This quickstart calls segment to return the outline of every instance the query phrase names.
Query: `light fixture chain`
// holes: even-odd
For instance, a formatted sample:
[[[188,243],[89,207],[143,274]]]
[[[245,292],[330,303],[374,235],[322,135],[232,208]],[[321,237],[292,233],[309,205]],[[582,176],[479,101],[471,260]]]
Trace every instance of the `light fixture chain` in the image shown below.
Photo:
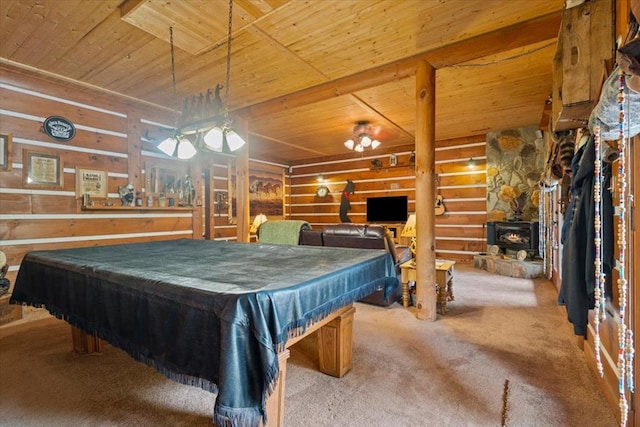
[[[229,0],[229,5],[228,27],[227,48],[226,74],[225,93],[225,109],[228,109],[229,95],[230,68],[231,56],[231,50],[232,28],[232,20],[233,0]]]
[[[174,45],[173,32],[173,28],[171,25],[169,29],[170,31],[170,43],[171,63],[172,81],[173,91],[173,95],[174,107],[177,108],[177,98],[176,79],[175,64]]]

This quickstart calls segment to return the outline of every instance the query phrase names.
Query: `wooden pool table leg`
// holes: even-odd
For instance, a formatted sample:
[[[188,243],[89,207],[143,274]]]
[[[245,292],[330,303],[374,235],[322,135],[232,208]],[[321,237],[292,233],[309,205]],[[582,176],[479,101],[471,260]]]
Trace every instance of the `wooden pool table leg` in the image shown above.
[[[328,322],[320,322],[308,330],[305,334],[288,341],[287,348],[313,332],[317,332],[320,371],[331,376],[342,377],[351,369],[353,328],[353,323],[355,307],[349,305],[328,318]],[[284,404],[287,360],[290,355],[289,349],[278,354],[279,366],[279,373],[278,382],[275,389],[267,401],[267,427],[282,427],[284,423]]]
[[[277,385],[273,392],[269,397],[266,404],[267,416],[267,423],[266,427],[282,427],[284,424],[284,404],[285,394],[286,372],[287,360],[290,355],[290,350],[285,350],[278,355],[279,367],[279,373]]]
[[[102,342],[96,335],[92,335],[88,334],[83,330],[77,327],[71,326],[72,337],[73,347],[74,351],[80,354],[88,354],[98,352],[100,352],[102,348]]]
[[[339,378],[343,376],[351,369],[352,355],[353,322],[355,309],[352,305],[348,310],[344,311],[318,330],[318,344],[320,371],[326,374]]]

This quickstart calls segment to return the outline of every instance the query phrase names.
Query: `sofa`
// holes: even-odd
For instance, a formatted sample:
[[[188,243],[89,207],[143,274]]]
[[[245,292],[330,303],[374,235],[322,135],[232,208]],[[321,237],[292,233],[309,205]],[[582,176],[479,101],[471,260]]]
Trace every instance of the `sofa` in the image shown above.
[[[324,226],[322,230],[316,229],[304,229],[300,231],[300,244],[317,246],[359,248],[368,249],[384,249],[390,253],[395,263],[397,275],[401,275],[399,265],[412,257],[408,247],[395,245],[391,232],[384,226],[347,223],[328,225]],[[402,288],[399,281],[395,287],[378,290],[359,301],[380,306],[387,307],[399,300],[402,295]]]

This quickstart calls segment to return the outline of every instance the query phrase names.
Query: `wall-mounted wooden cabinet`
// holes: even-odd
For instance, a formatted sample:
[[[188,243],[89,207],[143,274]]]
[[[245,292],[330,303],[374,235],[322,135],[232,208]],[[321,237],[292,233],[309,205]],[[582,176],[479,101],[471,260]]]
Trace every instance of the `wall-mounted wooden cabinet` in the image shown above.
[[[590,114],[598,100],[601,88],[614,55],[613,0],[593,0],[563,11],[561,28],[558,39],[558,45],[553,65],[553,81],[551,126],[554,132],[583,127],[587,124]]]

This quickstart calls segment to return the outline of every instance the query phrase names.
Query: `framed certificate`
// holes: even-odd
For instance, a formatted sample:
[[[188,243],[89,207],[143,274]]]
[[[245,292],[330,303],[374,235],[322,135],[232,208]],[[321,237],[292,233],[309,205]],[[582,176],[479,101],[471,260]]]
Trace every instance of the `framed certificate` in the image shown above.
[[[55,189],[63,188],[63,167],[60,155],[23,150],[23,178],[25,187],[45,187]]]
[[[108,177],[107,171],[96,169],[88,169],[77,167],[76,170],[76,197],[79,198],[83,196],[83,194],[87,194],[92,198],[107,198],[108,191],[107,175]]]

